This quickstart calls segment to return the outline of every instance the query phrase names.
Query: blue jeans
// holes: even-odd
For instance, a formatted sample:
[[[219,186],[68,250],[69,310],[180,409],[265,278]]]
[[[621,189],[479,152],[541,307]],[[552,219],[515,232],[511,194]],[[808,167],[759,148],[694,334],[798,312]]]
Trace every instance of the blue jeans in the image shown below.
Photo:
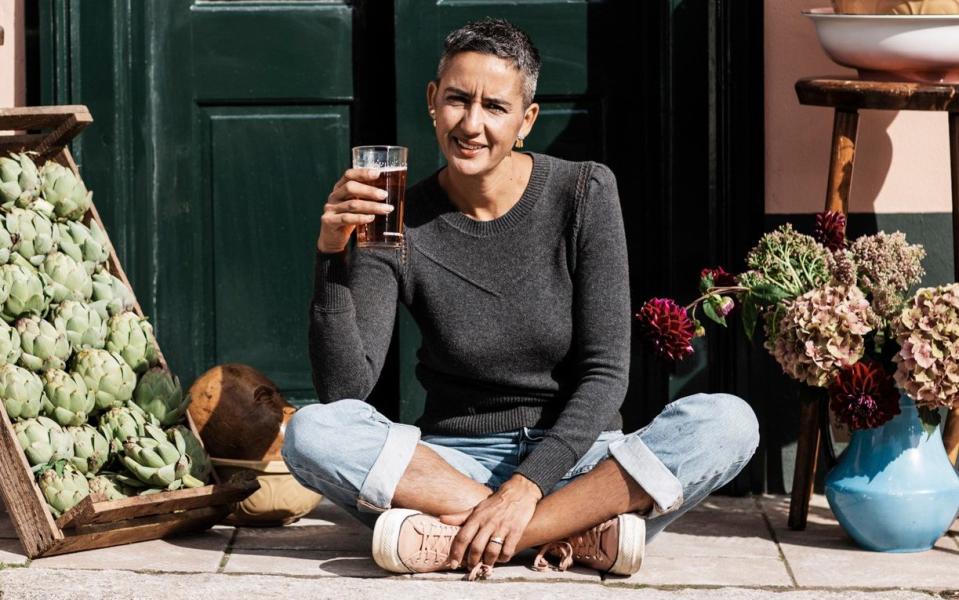
[[[518,430],[467,437],[422,434],[416,426],[392,422],[364,400],[344,399],[327,404],[315,404],[300,408],[289,421],[281,453],[293,477],[303,485],[318,492],[372,529],[379,514],[391,508],[393,494],[419,443],[427,445],[460,472],[496,491],[543,437],[544,430],[525,427]],[[672,402],[645,427],[628,435],[619,430],[602,432],[594,444],[549,492],[553,493],[610,456],[652,497],[654,506],[646,518],[647,541],[714,491],[735,477],[753,455],[759,442],[758,422],[751,407],[742,399],[729,394],[695,394]]]

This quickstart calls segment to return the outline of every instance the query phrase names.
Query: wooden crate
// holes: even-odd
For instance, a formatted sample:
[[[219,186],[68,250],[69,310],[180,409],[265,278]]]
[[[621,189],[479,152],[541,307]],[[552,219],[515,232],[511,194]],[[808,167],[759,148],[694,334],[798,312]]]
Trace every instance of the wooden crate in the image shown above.
[[[18,443],[9,416],[0,402],[0,492],[27,555],[32,558],[160,538],[170,534],[207,529],[230,513],[230,503],[240,501],[258,489],[260,485],[254,480],[222,483],[214,470],[212,476],[213,484],[197,488],[164,492],[112,501],[95,502],[90,496],[55,520],[46,504],[25,456]],[[66,144],[93,121],[85,105],[67,106],[0,108],[0,132],[10,130],[0,136],[0,157],[10,152],[31,151],[40,153],[34,159],[38,165],[52,159],[80,174]],[[130,287],[111,243],[108,270]],[[82,218],[85,224],[95,221],[104,229],[95,206]],[[194,422],[187,413],[187,424],[200,440]],[[164,357],[157,347],[160,365],[168,367]],[[143,317],[141,307],[135,302],[134,312]]]

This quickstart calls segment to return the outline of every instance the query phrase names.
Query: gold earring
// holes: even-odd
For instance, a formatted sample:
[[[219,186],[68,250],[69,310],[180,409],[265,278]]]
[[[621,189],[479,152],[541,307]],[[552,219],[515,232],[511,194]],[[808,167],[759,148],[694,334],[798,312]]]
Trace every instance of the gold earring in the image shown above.
[[[517,148],[522,148],[524,145],[524,138],[522,137],[518,137],[515,146]]]
[[[434,118],[432,120],[434,128],[436,127],[435,112],[436,111],[432,110],[430,112],[430,116]]]

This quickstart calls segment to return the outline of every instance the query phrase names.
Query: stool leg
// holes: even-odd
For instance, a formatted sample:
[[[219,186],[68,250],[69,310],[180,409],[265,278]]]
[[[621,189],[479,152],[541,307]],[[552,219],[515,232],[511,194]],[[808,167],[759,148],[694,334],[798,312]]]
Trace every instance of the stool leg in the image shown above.
[[[800,425],[788,520],[788,526],[794,530],[804,530],[806,526],[810,499],[812,495],[820,446],[820,410],[828,410],[828,407],[821,407],[820,390],[801,385],[799,394],[801,403]]]
[[[800,418],[796,460],[792,487],[788,525],[792,530],[805,530],[809,504],[813,489],[821,439],[820,410],[828,410],[828,406],[821,407],[820,399],[813,389],[801,392],[802,403]],[[858,125],[858,111],[835,108],[826,198],[824,210],[847,213],[852,180]]]
[[[836,108],[834,118],[830,163],[825,206],[825,210],[848,213],[848,201],[851,187],[858,127],[858,111]]]
[[[952,210],[953,228],[953,249],[955,281],[959,281],[959,113],[950,112],[948,116],[949,120],[949,138],[951,169]],[[945,449],[951,461],[955,465],[959,456],[959,407],[955,407],[948,413],[943,432]]]

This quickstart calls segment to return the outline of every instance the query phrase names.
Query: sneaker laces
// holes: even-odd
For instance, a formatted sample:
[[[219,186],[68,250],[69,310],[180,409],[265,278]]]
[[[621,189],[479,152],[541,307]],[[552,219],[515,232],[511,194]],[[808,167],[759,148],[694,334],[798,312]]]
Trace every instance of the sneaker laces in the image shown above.
[[[492,575],[493,565],[488,565],[482,562],[478,562],[471,570],[466,579],[469,581],[473,581],[477,579],[486,579]]]
[[[567,570],[573,563],[575,559],[599,559],[601,554],[600,545],[602,533],[612,525],[614,520],[610,519],[581,533],[541,546],[533,562],[533,569],[539,571],[545,571],[552,567],[544,555],[549,554],[560,559],[555,569],[561,571]]]
[[[449,525],[438,522],[429,522],[425,532],[421,532],[421,540],[420,549],[413,559],[416,562],[427,564],[436,564],[440,562],[440,553],[449,555],[449,549],[455,536],[454,527]]]

